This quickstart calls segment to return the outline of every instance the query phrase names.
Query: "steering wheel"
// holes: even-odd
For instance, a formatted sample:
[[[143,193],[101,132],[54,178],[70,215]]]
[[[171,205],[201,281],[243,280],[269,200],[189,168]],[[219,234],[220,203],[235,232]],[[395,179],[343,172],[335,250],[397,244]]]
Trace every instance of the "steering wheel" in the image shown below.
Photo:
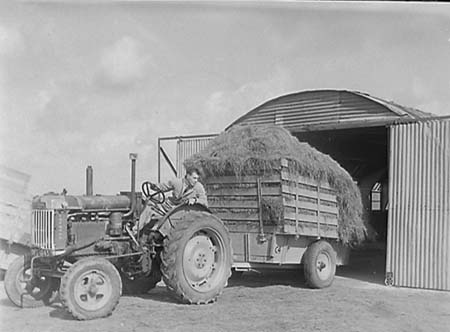
[[[163,204],[165,201],[165,195],[163,191],[154,184],[148,181],[144,181],[141,186],[143,195],[148,199],[157,204]]]

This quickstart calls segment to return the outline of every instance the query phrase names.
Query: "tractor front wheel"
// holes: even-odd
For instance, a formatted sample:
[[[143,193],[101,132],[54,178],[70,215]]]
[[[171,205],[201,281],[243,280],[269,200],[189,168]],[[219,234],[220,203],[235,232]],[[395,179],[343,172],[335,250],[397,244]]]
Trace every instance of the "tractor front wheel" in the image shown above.
[[[108,316],[112,313],[119,301],[122,291],[122,284],[120,275],[114,265],[104,258],[86,258],[78,261],[71,266],[64,275],[61,280],[60,294],[61,300],[65,308],[78,320],[86,320],[99,318]]]

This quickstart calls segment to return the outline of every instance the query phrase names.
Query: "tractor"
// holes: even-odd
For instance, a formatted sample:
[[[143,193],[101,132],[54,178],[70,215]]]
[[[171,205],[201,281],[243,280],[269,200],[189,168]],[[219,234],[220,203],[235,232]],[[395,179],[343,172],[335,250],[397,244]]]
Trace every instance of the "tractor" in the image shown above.
[[[136,165],[137,154],[130,154],[131,166],[131,192],[121,192],[117,195],[93,195],[92,184],[92,168],[88,167],[86,171],[86,195],[46,194],[33,199],[31,224],[31,253],[12,262],[5,276],[4,284],[7,295],[14,304],[21,307],[33,307],[51,303],[58,293],[63,307],[77,320],[87,320],[109,316],[117,305],[122,294],[143,294],[155,287],[162,279],[171,293],[183,303],[194,304],[204,304],[214,302],[224,289],[231,274],[232,252],[229,233],[223,222],[207,208],[198,204],[191,205],[183,204],[174,207],[167,212],[156,208],[165,202],[165,194],[150,182],[142,183],[142,192],[135,191]],[[147,205],[154,205],[156,212],[149,223],[139,231],[135,231],[140,215]]]

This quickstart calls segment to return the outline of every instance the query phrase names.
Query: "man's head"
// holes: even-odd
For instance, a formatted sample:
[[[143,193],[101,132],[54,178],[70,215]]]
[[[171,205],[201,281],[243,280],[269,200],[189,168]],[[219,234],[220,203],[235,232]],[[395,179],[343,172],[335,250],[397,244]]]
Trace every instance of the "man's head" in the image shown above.
[[[200,174],[200,171],[196,168],[189,168],[187,169],[186,170],[186,175],[185,177],[188,182],[191,186],[193,186],[198,182]]]

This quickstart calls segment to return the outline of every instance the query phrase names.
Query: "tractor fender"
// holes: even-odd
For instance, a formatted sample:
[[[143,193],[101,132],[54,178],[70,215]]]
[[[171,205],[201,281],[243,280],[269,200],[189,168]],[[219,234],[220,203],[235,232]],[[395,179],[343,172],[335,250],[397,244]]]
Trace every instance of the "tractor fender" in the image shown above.
[[[152,227],[152,229],[158,231],[165,238],[173,227],[171,220],[173,218],[179,218],[183,214],[189,211],[204,211],[212,214],[211,210],[204,206],[200,204],[189,205],[187,204],[183,204],[178,206],[173,209]]]

